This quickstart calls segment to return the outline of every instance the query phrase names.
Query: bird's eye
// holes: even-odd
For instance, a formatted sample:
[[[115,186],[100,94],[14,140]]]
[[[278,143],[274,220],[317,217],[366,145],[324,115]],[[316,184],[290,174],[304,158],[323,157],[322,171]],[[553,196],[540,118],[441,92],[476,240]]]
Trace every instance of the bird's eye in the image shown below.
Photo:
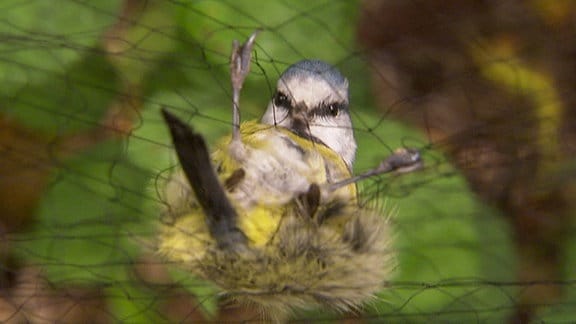
[[[277,92],[274,97],[274,105],[278,107],[281,107],[290,108],[291,104],[290,100],[286,95],[281,92]]]
[[[336,104],[329,104],[327,108],[328,108],[328,111],[331,116],[336,117],[339,113],[340,110],[338,105]]]

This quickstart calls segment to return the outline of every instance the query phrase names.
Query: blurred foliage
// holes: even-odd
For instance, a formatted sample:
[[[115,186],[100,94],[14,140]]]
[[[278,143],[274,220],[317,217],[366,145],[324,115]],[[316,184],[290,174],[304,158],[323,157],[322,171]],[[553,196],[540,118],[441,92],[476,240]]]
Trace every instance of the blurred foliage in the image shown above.
[[[160,221],[157,186],[176,162],[158,109],[165,106],[179,114],[212,142],[231,129],[231,98],[228,77],[228,59],[232,39],[245,39],[256,27],[263,30],[257,40],[253,69],[244,88],[242,99],[243,119],[258,118],[271,96],[277,77],[289,64],[304,58],[319,58],[337,65],[351,81],[353,116],[359,148],[356,170],[361,171],[373,166],[394,148],[407,144],[423,147],[427,166],[423,172],[401,177],[387,176],[362,183],[363,199],[394,213],[391,220],[396,230],[395,245],[398,250],[398,274],[370,308],[375,320],[426,322],[432,320],[460,322],[499,322],[508,317],[517,287],[497,284],[512,281],[515,261],[507,228],[495,211],[478,203],[457,171],[448,165],[441,153],[426,149],[426,135],[387,119],[385,114],[376,111],[370,98],[369,67],[357,52],[353,37],[358,3],[351,1],[149,1],[134,14],[123,12],[123,1],[100,1],[62,0],[51,2],[8,0],[0,3],[0,111],[56,142],[62,136],[96,127],[121,95],[129,95],[126,84],[137,88],[142,107],[124,107],[136,111],[138,116],[126,137],[110,138],[84,149],[70,157],[54,158],[51,179],[35,216],[36,221],[30,230],[10,235],[11,247],[25,264],[38,267],[54,287],[76,284],[103,287],[114,320],[130,322],[174,321],[157,309],[163,296],[134,276],[131,268],[142,254],[151,252],[154,245],[154,231]],[[184,286],[198,298],[207,312],[216,313],[216,289],[174,269],[171,280]]]
[[[509,226],[516,259],[514,281],[503,286],[519,288],[510,298],[516,305],[507,320],[512,323],[553,320],[573,319],[576,315],[567,309],[574,304],[573,281],[575,274],[573,264],[574,247],[572,243],[576,208],[573,198],[576,189],[573,172],[568,171],[576,155],[575,91],[576,77],[575,41],[576,1],[498,1],[466,0],[437,2],[424,0],[396,1],[365,0],[358,22],[358,40],[364,47],[367,60],[373,68],[374,94],[381,110],[391,107],[389,116],[409,123],[427,131],[432,143],[442,148],[448,158],[465,177],[469,185],[485,204],[497,208]]]

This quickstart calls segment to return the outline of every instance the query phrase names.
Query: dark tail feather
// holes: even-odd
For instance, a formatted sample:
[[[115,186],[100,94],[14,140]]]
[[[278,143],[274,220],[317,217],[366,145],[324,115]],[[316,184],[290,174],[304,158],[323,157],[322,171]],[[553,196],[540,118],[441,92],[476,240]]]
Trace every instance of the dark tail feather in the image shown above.
[[[217,241],[220,248],[234,250],[240,250],[244,248],[247,241],[246,235],[236,226],[237,214],[227,197],[212,166],[209,153],[205,142],[202,136],[191,129],[188,125],[166,110],[162,109],[163,116],[169,128],[173,142],[179,161],[200,205],[206,216],[208,225],[213,238]]]

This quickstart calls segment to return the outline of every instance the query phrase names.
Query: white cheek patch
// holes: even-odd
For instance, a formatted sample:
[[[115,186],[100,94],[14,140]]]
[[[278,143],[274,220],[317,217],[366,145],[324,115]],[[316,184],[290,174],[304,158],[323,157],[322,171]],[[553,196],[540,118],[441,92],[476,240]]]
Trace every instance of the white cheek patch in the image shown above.
[[[354,137],[353,131],[351,127],[333,126],[324,124],[320,125],[316,124],[311,124],[310,127],[311,134],[322,141],[327,146],[343,158],[348,166],[351,167],[355,158],[356,148],[356,143]]]
[[[288,117],[288,111],[285,109],[277,108],[270,102],[266,111],[262,117],[261,122],[265,124],[282,126],[288,128],[289,128],[290,124],[290,120]]]

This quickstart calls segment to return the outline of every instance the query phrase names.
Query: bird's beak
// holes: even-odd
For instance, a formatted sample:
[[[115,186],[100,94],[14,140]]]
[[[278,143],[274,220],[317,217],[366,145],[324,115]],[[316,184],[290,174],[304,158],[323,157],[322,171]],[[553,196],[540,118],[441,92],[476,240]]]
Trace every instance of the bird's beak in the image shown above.
[[[309,126],[307,113],[308,109],[304,103],[297,103],[290,111],[290,115],[292,123],[291,128],[294,132],[302,136],[307,137],[309,136]]]

